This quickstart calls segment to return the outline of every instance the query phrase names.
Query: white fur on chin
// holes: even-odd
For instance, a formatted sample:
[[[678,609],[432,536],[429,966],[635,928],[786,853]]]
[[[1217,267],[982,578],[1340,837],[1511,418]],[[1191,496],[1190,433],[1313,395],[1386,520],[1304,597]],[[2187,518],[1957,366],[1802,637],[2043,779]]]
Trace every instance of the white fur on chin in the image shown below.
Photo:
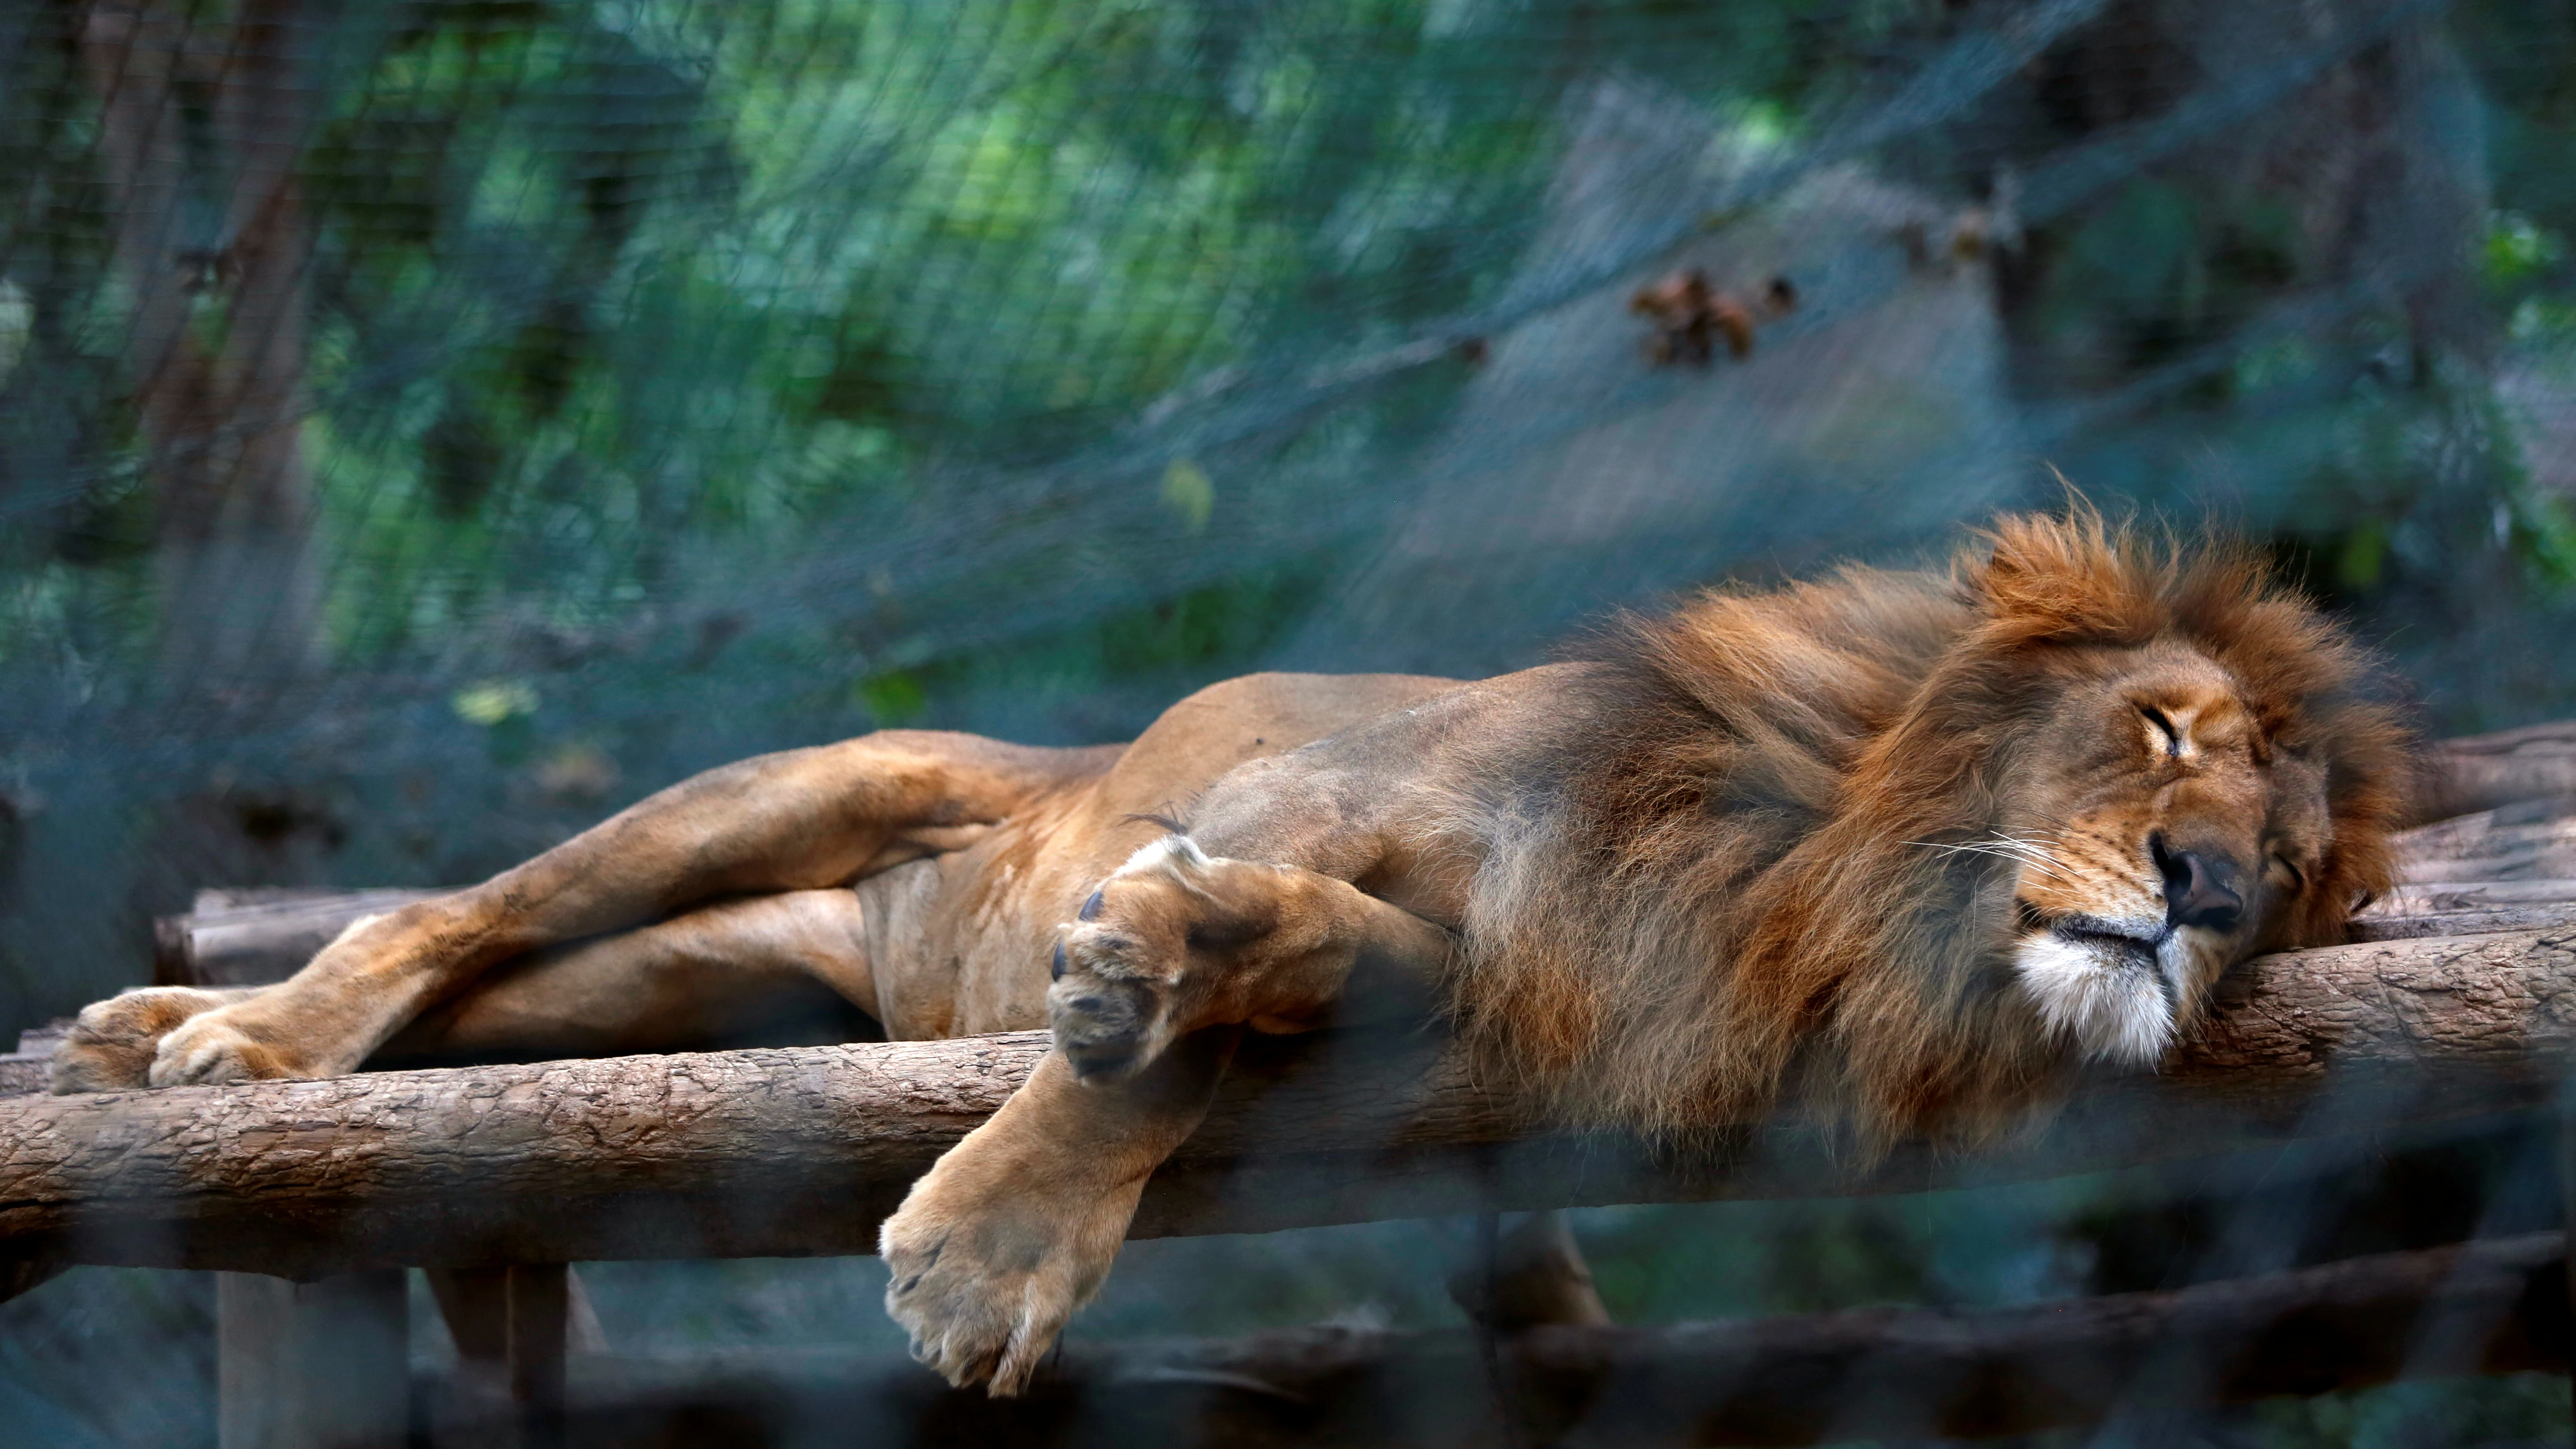
[[[2154,968],[2142,966],[2132,954],[2106,943],[2071,940],[2051,933],[2024,939],[2015,952],[2015,963],[2022,985],[2052,1031],[2069,1036],[2087,1057],[2131,1065],[2151,1065],[2161,1059],[2174,1038],[2177,1024]]]

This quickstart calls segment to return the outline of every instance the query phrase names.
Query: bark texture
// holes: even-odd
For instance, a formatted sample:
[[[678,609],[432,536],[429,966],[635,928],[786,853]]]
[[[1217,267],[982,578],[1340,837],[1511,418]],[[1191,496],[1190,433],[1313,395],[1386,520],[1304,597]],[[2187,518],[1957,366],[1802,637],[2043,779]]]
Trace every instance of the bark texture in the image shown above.
[[[934,1158],[1001,1104],[1047,1049],[1041,1032],[979,1038],[605,1059],[0,1101],[0,1249],[12,1257],[315,1274],[357,1267],[869,1252],[878,1221]],[[2416,1126],[2548,1101],[2576,1030],[2576,928],[2383,942],[2264,958],[2245,967],[2216,1021],[2159,1076],[2092,1081],[2047,1128],[1987,1151],[1909,1143],[1865,1169],[1817,1132],[1780,1119],[1686,1151],[1612,1137],[1552,1135],[1467,1079],[1428,1033],[1373,1030],[1254,1042],[1207,1125],[1153,1181],[1136,1225],[1137,1236],[1244,1231],[1497,1208],[1889,1191],[2060,1174],[2315,1139],[2359,1151]]]

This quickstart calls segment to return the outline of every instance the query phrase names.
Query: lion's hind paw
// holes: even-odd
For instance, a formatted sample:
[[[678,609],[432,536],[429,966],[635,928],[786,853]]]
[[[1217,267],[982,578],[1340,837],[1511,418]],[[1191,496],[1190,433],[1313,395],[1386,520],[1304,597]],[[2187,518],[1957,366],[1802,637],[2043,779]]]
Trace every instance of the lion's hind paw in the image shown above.
[[[213,991],[184,987],[148,987],[132,989],[83,1009],[50,1058],[50,1090],[56,1094],[141,1088],[150,1085],[150,1073],[160,1044],[167,1035],[195,1017],[221,1007],[247,993],[240,991]]]
[[[148,1071],[153,1086],[189,1085],[329,1075],[299,1062],[238,1025],[231,1012],[217,1011],[193,1017],[162,1037]]]

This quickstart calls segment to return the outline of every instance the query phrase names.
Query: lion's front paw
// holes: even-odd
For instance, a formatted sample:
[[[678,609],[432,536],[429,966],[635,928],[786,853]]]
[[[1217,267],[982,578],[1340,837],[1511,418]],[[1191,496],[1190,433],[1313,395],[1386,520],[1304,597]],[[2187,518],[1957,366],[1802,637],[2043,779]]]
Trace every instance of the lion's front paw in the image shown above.
[[[1083,1082],[1122,1080],[1143,1069],[1172,1037],[1174,982],[1154,972],[1153,952],[1116,928],[1077,926],[1057,949],[1064,966],[1048,996],[1049,1020],[1056,1046]]]
[[[1192,945],[1229,945],[1264,929],[1261,911],[1272,870],[1208,856],[1186,836],[1172,833],[1139,850],[1086,900],[1075,922],[1066,923],[1054,956],[1048,1013],[1058,1048],[1084,1082],[1121,1081],[1151,1064],[1177,1035],[1198,1023],[1184,1019],[1209,982],[1193,979]]]
[[[962,1201],[934,1177],[925,1179],[881,1231],[880,1250],[892,1274],[886,1294],[887,1312],[911,1336],[913,1356],[961,1388],[983,1381],[995,1397],[1014,1396],[1023,1389],[1072,1313],[1095,1291],[1111,1266],[1133,1204],[1073,1204],[1032,1201],[995,1194],[982,1204]]]
[[[297,1054],[265,1040],[234,1019],[240,1008],[230,1007],[196,1015],[162,1037],[149,1068],[149,1083],[155,1087],[332,1075]]]
[[[208,991],[182,987],[136,988],[85,1008],[50,1058],[51,1091],[58,1094],[138,1088],[148,1085],[156,1052],[165,1036],[191,1019],[219,1008],[242,993]]]

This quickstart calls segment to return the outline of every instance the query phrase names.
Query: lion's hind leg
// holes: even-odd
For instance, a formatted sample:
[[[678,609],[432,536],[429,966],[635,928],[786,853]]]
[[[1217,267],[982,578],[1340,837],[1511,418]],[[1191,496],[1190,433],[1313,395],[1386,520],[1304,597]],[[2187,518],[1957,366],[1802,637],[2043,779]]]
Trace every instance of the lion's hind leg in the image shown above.
[[[849,1008],[873,1016],[878,1009],[867,955],[862,903],[851,889],[822,889],[733,898],[642,926],[532,953],[497,969],[415,1018],[368,1059],[376,1065],[510,1058],[530,1059],[709,1049],[764,1040],[782,1030],[792,1039],[845,1040],[830,1031],[856,1026]]]
[[[251,1000],[273,988],[264,985],[221,988],[162,986],[133,988],[83,1009],[50,1059],[50,1090],[55,1094],[148,1087],[152,1070],[167,1036],[199,1018]],[[335,940],[345,939],[381,917],[367,914],[349,923]],[[281,1068],[255,1075],[292,1075]]]
[[[419,1014],[503,964],[549,947],[640,926],[724,897],[841,886],[895,864],[960,847],[1046,790],[1098,767],[1098,752],[1031,749],[940,732],[883,732],[838,744],[779,752],[711,770],[658,792],[576,837],[479,885],[402,907],[346,933],[286,982],[253,998],[197,1015],[166,1035],[149,1073],[154,1085],[348,1073]]]
[[[588,1056],[709,1047],[811,1016],[835,999],[870,1015],[876,1010],[859,900],[847,889],[784,892],[723,901],[649,925],[536,952],[483,977],[416,1018],[367,1059],[377,1067],[477,1059]],[[52,1091],[62,1093],[144,1087],[164,1037],[193,1018],[275,988],[140,987],[84,1009],[52,1059]]]
[[[138,987],[84,1008],[50,1058],[50,1089],[55,1095],[147,1087],[149,1073],[162,1038],[191,1018],[256,994],[262,987],[210,989],[183,987]]]

